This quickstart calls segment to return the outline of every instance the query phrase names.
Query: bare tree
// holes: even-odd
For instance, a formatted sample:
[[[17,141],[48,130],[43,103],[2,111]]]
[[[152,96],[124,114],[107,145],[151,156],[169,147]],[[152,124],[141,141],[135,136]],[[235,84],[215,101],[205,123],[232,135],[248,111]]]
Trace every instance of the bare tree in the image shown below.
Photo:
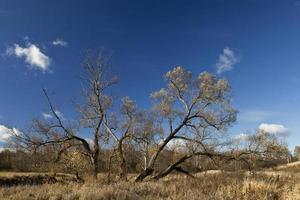
[[[231,104],[230,86],[227,81],[207,72],[202,73],[195,77],[188,71],[179,66],[166,73],[165,78],[168,86],[150,94],[154,102],[152,111],[138,111],[136,102],[127,97],[122,98],[120,109],[116,113],[112,111],[113,97],[110,93],[110,89],[116,82],[116,77],[110,75],[110,58],[102,50],[96,58],[91,54],[87,54],[84,64],[85,74],[82,78],[83,98],[79,106],[80,120],[66,120],[58,111],[45,88],[43,92],[49,105],[51,118],[33,120],[32,127],[29,131],[21,132],[11,129],[12,134],[19,146],[34,152],[43,147],[50,152],[57,151],[56,160],[70,160],[76,155],[77,159],[72,161],[69,166],[73,167],[84,157],[91,163],[94,179],[98,176],[101,144],[108,143],[114,149],[108,153],[116,153],[118,160],[118,166],[119,175],[122,180],[127,180],[127,165],[128,158],[126,154],[130,150],[133,155],[136,151],[131,144],[135,143],[143,161],[143,171],[137,176],[136,181],[142,181],[151,174],[153,179],[159,179],[175,171],[192,176],[184,164],[187,160],[197,157],[208,157],[215,165],[217,157],[219,162],[241,161],[245,163],[252,169],[257,161],[283,159],[289,154],[287,147],[279,142],[278,138],[274,135],[260,131],[253,135],[249,134],[245,141],[236,145],[225,137],[227,128],[236,120],[236,111]],[[82,127],[88,129],[89,136],[80,134]],[[163,164],[158,162],[168,157]],[[85,162],[84,168],[89,169]],[[198,167],[201,160],[197,163]]]
[[[121,106],[119,119],[114,112],[110,117],[106,117],[104,121],[104,124],[107,132],[109,133],[115,144],[115,150],[113,151],[117,152],[117,153],[119,160],[119,173],[120,179],[125,180],[127,180],[127,166],[124,146],[126,142],[131,141],[133,140],[134,134],[134,125],[136,118],[135,113],[136,115],[136,103],[128,97],[124,97],[122,100],[122,104]]]
[[[88,158],[93,168],[93,175],[96,180],[99,166],[100,138],[105,135],[104,126],[104,120],[109,109],[112,103],[112,97],[103,93],[116,82],[116,77],[110,77],[108,73],[108,69],[110,65],[110,57],[105,55],[102,50],[96,59],[92,54],[88,54],[84,62],[84,66],[86,73],[84,77],[82,77],[83,83],[83,93],[84,101],[79,107],[79,111],[81,115],[80,123],[69,122],[63,118],[54,105],[45,88],[43,91],[49,105],[51,116],[47,119],[38,119],[33,121],[33,125],[31,130],[21,135],[16,135],[16,138],[20,140],[19,144],[21,144],[28,149],[37,149],[43,146],[56,146],[58,152],[56,161],[60,159],[61,155],[75,147],[80,153]],[[80,127],[89,128],[92,136],[92,141],[89,141],[89,136],[84,137],[80,136],[79,129]]]
[[[280,162],[288,162],[291,155],[285,142],[280,139],[280,136],[266,132],[262,130],[257,130],[255,134],[248,133],[244,135],[241,139],[233,141],[233,144],[231,152],[232,157],[226,161],[234,160],[241,161],[247,164],[249,170],[253,170],[261,165],[262,168],[267,163],[271,163],[271,167],[272,166],[280,164]]]
[[[104,122],[107,117],[107,113],[112,104],[113,97],[104,93],[117,81],[116,77],[112,77],[109,73],[110,61],[110,56],[107,56],[104,51],[100,51],[100,52],[96,60],[92,54],[88,54],[85,60],[84,65],[86,72],[86,76],[82,77],[83,81],[83,95],[85,99],[85,103],[81,106],[79,110],[81,114],[81,123],[83,126],[92,130],[93,136],[92,160],[94,167],[94,176],[97,177],[98,165],[98,160],[100,149],[100,137],[105,135],[104,127],[105,123]]]
[[[136,181],[141,181],[145,178],[153,173],[156,160],[160,154],[166,147],[169,143],[175,139],[179,139],[202,146],[201,150],[190,152],[180,158],[164,170],[154,177],[157,179],[167,175],[174,170],[184,171],[178,166],[191,157],[198,155],[211,155],[202,144],[203,140],[197,140],[202,137],[203,130],[211,130],[221,131],[226,129],[226,127],[236,120],[236,111],[230,106],[230,87],[228,82],[222,79],[218,80],[215,76],[209,73],[205,72],[201,74],[197,77],[193,78],[192,73],[185,70],[181,67],[175,67],[174,69],[165,74],[168,86],[159,90],[151,95],[155,102],[154,109],[161,114],[168,126],[169,127],[164,129],[166,137],[160,144],[157,149],[152,155],[147,167],[136,179]]]
[[[155,138],[161,138],[162,134],[163,134],[162,125],[160,121],[154,112],[142,111],[141,111],[136,114],[136,121],[134,131],[135,132],[134,139],[137,145],[137,147],[142,154],[143,158],[143,167],[144,171],[147,168],[149,161],[150,150],[154,148],[157,144],[156,141],[158,140]]]

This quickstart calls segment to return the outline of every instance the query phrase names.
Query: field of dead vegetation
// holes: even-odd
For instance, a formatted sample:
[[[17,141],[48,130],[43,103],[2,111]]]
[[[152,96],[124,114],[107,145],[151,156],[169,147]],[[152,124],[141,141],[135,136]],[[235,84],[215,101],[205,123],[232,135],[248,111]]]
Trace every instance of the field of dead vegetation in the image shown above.
[[[209,171],[196,174],[194,178],[174,174],[166,177],[158,181],[148,181],[141,183],[134,183],[134,175],[131,176],[128,182],[121,182],[111,179],[109,182],[106,174],[99,174],[99,180],[95,182],[91,179],[86,179],[84,183],[79,181],[73,176],[62,174],[44,174],[32,173],[28,174],[8,173],[0,172],[0,180],[9,180],[18,179],[15,177],[36,177],[34,178],[48,177],[45,182],[41,183],[23,184],[3,186],[0,187],[0,199],[23,200],[39,199],[40,200],[57,200],[61,199],[76,200],[103,200],[116,199],[120,200],[143,199],[147,200],[166,199],[180,200],[185,199],[194,200],[198,199],[219,200],[223,200],[250,199],[257,200],[261,199],[266,200],[272,200],[276,199],[285,200],[300,200],[300,163],[296,163],[254,173],[250,174],[246,172],[235,172]],[[51,183],[46,181],[51,178],[54,178]]]

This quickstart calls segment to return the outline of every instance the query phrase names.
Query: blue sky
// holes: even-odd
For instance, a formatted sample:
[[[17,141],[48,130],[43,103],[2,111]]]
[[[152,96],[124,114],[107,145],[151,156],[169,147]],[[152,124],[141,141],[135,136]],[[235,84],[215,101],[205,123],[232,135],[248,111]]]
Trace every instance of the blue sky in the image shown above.
[[[239,111],[238,121],[229,131],[233,134],[240,134],[247,130],[254,131],[259,125],[275,132],[289,132],[288,142],[291,149],[300,142],[299,132],[300,100],[300,1],[288,0],[225,0],[204,0],[200,1],[184,0],[161,1],[149,0],[111,0],[107,1],[85,0],[78,1],[0,0],[0,125],[8,125],[16,127],[27,127],[33,117],[40,117],[49,110],[42,92],[43,87],[56,93],[53,97],[61,113],[67,118],[73,118],[75,114],[71,100],[80,94],[80,86],[79,77],[82,73],[81,61],[86,50],[103,48],[112,52],[114,71],[119,77],[119,82],[113,90],[117,97],[128,96],[136,100],[140,108],[148,108],[152,105],[149,97],[150,93],[164,86],[163,74],[175,66],[180,65],[196,74],[205,71],[218,73],[218,66],[225,66],[225,70],[219,71],[218,76],[229,80],[233,90],[233,103]]]

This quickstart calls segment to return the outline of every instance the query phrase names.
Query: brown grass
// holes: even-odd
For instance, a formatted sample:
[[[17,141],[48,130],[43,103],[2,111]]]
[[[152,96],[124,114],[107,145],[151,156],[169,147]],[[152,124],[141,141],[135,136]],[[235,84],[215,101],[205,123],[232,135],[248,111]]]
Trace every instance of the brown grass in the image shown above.
[[[84,184],[71,183],[69,184],[48,184],[37,186],[18,186],[14,187],[0,188],[0,199],[23,200],[39,199],[40,200],[55,200],[66,199],[73,200],[77,199],[92,200],[111,200],[116,199],[125,200],[138,199],[153,200],[159,199],[178,200],[185,199],[194,200],[198,199],[219,200],[227,200],[245,199],[261,200],[259,199],[269,200],[277,199],[284,200],[300,200],[300,172],[296,173],[292,170],[291,172],[285,171],[284,172],[276,171],[273,174],[269,172],[260,172],[255,175],[250,175],[246,173],[236,173],[218,172],[197,174],[195,179],[188,178],[180,175],[172,175],[156,182],[152,181],[141,183],[134,183],[132,179],[128,182],[116,182],[108,184],[104,174],[100,175],[100,180],[96,182],[88,181]]]

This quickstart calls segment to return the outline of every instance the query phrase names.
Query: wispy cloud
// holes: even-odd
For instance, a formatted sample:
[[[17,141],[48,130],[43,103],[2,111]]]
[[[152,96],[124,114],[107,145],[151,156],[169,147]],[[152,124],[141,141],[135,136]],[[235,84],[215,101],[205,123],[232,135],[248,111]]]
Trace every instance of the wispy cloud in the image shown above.
[[[271,124],[263,123],[259,125],[258,129],[267,133],[273,134],[279,136],[284,136],[282,137],[288,136],[289,132],[289,129],[284,126],[285,125],[277,124]]]
[[[48,113],[42,113],[43,118],[46,119],[52,119],[54,116],[52,114]],[[62,119],[64,119],[64,117],[63,113],[57,110],[55,110],[55,114]]]
[[[56,109],[55,113],[57,116],[63,119],[64,119],[64,117],[63,113],[57,110]]]
[[[167,145],[167,149],[168,148],[172,150],[178,149],[182,149],[186,147],[186,141],[182,139],[175,139],[171,140]]]
[[[254,110],[248,109],[250,110],[242,110],[238,115],[238,119],[239,121],[248,122],[262,122],[268,119],[276,114],[275,112],[263,110],[259,110],[255,109]]]
[[[61,39],[57,39],[53,41],[52,44],[52,45],[57,46],[63,46],[64,47],[68,45],[68,42],[65,41]]]
[[[43,118],[48,119],[50,119],[54,117],[50,114],[46,113],[42,113]]]
[[[14,46],[12,47],[8,47],[6,51],[6,55],[11,56],[13,55],[17,57],[18,58],[24,58],[26,63],[30,65],[32,67],[42,71],[44,73],[48,71],[51,63],[51,59],[46,55],[42,52],[38,46],[34,44],[29,43],[24,47],[23,47],[18,44],[14,44]]]
[[[227,47],[223,49],[223,53],[219,55],[219,58],[216,64],[217,69],[217,73],[220,74],[224,72],[232,70],[235,64],[236,64],[240,61],[239,60],[236,55],[234,51],[228,47]]]
[[[249,138],[249,134],[241,133],[239,134],[234,137],[235,142],[236,141],[241,142],[241,141],[245,141]]]
[[[21,133],[18,129],[14,128],[9,128],[3,125],[0,125],[0,142],[8,142],[13,135],[20,135]]]

